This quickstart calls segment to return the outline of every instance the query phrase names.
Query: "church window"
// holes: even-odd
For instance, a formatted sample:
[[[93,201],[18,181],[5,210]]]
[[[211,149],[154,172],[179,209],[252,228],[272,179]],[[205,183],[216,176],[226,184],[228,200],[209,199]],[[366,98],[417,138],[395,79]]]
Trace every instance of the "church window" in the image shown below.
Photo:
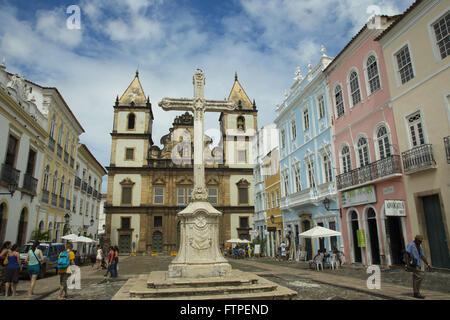
[[[208,191],[208,199],[211,204],[217,204],[218,202],[218,189],[216,188],[209,188]]]
[[[246,131],[245,130],[245,118],[243,116],[239,116],[237,119],[237,126],[238,130]]]
[[[162,227],[162,216],[155,216],[154,219],[154,227]]]
[[[134,148],[126,148],[125,156],[125,160],[134,160]]]
[[[164,188],[160,187],[155,187],[154,190],[154,204],[163,204],[164,202]]]
[[[183,188],[177,188],[177,204],[185,204],[185,189]]]
[[[249,198],[248,194],[249,184],[246,180],[242,179],[237,183],[238,193],[238,204],[248,204],[249,202]]]
[[[246,150],[238,150],[238,163],[246,163]]]
[[[131,218],[129,217],[121,217],[121,229],[130,229],[131,225]]]
[[[132,186],[128,186],[130,185],[126,186],[122,186],[122,204],[126,204],[130,205],[132,202]]]
[[[128,116],[128,130],[134,130],[135,128],[135,123],[136,117],[135,119],[135,114],[131,113]]]

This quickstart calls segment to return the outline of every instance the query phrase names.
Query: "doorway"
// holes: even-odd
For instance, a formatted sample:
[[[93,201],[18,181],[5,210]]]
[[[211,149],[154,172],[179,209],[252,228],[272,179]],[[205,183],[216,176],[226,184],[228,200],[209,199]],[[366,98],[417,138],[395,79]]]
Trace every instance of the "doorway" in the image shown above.
[[[16,242],[20,249],[20,247],[22,247],[25,243],[26,239],[27,223],[28,214],[27,213],[27,209],[25,208],[23,208],[21,213],[18,228],[17,240]]]
[[[357,263],[362,263],[362,257],[361,250],[358,245],[357,232],[359,228],[358,213],[352,210],[351,215],[351,222],[352,236],[352,240],[354,255],[354,262]]]
[[[304,238],[305,244],[305,249],[307,253],[307,260],[311,260],[313,256],[312,251],[312,242],[310,238]],[[311,227],[310,221],[306,220],[302,222],[303,226],[303,232],[304,232],[310,229],[310,225]]]
[[[389,234],[389,239],[391,258],[391,265],[398,265],[402,264],[402,252],[404,248],[403,242],[403,238],[400,217],[392,216],[388,216],[386,221],[387,225],[387,230]]]
[[[163,236],[162,232],[158,231],[156,231],[153,233],[152,240],[152,252],[158,252],[158,253],[162,252],[163,244]]]
[[[440,204],[439,197],[436,193],[436,195],[428,196],[422,198],[426,224],[427,236],[429,243],[432,266],[443,268],[450,268],[450,260],[447,239],[444,226]]]
[[[319,248],[322,253],[325,248],[325,240],[322,236],[320,239],[319,237]],[[321,227],[324,227],[324,225],[325,224],[321,223],[316,224]]]
[[[367,212],[367,219],[369,235],[371,254],[371,263],[374,264],[378,265],[381,263],[379,246],[378,231],[377,225],[376,214],[373,208],[369,208]]]
[[[123,253],[129,253],[131,252],[130,248],[131,240],[131,235],[129,234],[125,235],[120,235],[119,238],[119,244],[120,252]]]
[[[181,223],[179,220],[177,223],[177,250],[178,251],[180,247],[180,243],[181,235],[180,236],[181,228]]]

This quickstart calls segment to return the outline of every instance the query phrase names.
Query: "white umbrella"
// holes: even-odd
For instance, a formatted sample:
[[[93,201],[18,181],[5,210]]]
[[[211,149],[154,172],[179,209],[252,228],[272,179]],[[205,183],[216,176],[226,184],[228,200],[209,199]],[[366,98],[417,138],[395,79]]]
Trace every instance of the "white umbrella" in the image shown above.
[[[242,240],[238,239],[231,239],[226,241],[228,243],[241,243]]]
[[[341,236],[340,232],[325,228],[320,226],[318,226],[299,234],[300,237],[309,238],[318,238],[336,236]]]
[[[244,244],[248,244],[251,242],[248,240],[241,240],[240,238],[240,243]]]
[[[68,234],[70,235],[63,236],[62,239],[67,240],[73,242],[77,242],[77,241],[79,237],[75,234]]]
[[[81,236],[77,238],[79,239],[78,240],[77,242],[87,243],[91,243],[95,242],[94,240],[87,237]]]

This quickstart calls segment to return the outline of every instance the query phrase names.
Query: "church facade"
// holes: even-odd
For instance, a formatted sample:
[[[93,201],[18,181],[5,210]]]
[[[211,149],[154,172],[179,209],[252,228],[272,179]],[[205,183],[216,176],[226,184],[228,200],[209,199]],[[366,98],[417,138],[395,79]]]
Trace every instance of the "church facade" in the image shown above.
[[[105,237],[106,243],[119,246],[121,253],[134,252],[143,252],[152,253],[159,252],[170,253],[177,252],[180,240],[180,224],[177,214],[187,206],[191,199],[191,193],[194,185],[193,168],[193,140],[194,118],[189,112],[176,117],[168,133],[160,139],[160,146],[154,144],[152,130],[154,118],[150,101],[145,95],[137,72],[135,77],[121,98],[117,97],[114,109],[114,122],[112,135],[111,163],[108,168],[108,190],[105,208],[106,221],[105,226]],[[236,110],[221,113],[219,120],[221,140],[218,146],[211,150],[212,139],[206,136],[204,148],[205,166],[205,182],[211,204],[221,212],[219,242],[222,247],[226,247],[226,241],[231,238],[242,238],[250,240],[250,234],[254,209],[254,187],[251,143],[257,129],[257,111],[255,102],[250,100],[238,80],[236,75],[234,84],[228,99],[234,101],[237,106]]]

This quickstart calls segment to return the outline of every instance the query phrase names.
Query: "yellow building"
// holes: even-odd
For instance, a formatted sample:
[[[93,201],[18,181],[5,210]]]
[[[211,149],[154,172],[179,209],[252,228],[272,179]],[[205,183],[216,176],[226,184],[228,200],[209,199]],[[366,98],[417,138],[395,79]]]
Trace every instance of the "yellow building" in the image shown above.
[[[263,159],[264,166],[263,167],[263,174],[265,178],[265,188],[266,210],[266,222],[268,234],[266,238],[267,244],[266,242],[267,249],[266,249],[270,256],[275,256],[277,249],[284,240],[283,223],[283,217],[282,212],[280,209],[280,199],[281,191],[278,147],[276,147],[267,154]]]
[[[407,197],[407,204],[411,221],[412,237],[416,234],[422,234],[426,237],[423,246],[424,252],[434,267],[450,268],[450,260],[449,256],[450,242],[449,232],[450,228],[450,148],[449,144],[450,128],[450,55],[449,38],[450,0],[418,0],[409,8],[387,29],[376,39],[381,43],[386,64],[399,145],[393,147],[402,153],[403,168]]]

